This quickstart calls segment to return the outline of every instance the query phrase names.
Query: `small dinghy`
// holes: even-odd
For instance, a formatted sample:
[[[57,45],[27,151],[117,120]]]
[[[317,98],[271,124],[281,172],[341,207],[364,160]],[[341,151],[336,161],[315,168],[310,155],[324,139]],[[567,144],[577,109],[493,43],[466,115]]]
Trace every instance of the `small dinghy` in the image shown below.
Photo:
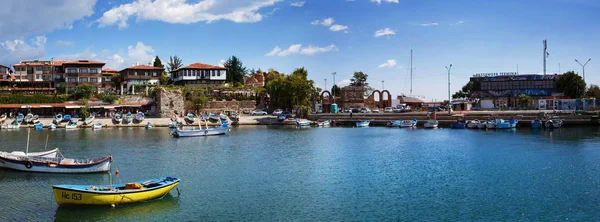
[[[22,123],[25,116],[21,113],[18,113],[16,120],[20,125]]]
[[[475,129],[479,127],[478,126],[481,122],[477,119],[473,119],[475,120],[468,121],[467,126],[467,128],[471,129]]]
[[[51,123],[52,124],[48,125],[48,129],[56,129],[57,126],[55,125],[57,124]]]
[[[133,114],[130,112],[128,112],[123,119],[123,123],[126,124],[128,124],[132,122],[133,118]]]
[[[136,117],[135,117],[138,122],[139,123],[143,122],[145,118],[145,114],[142,112],[137,112]]]
[[[412,120],[407,120],[403,121],[400,123],[400,127],[404,128],[407,127],[415,127],[417,124],[417,120],[416,118]]]
[[[389,127],[400,127],[400,126],[402,122],[402,120],[396,120],[392,121],[387,122],[386,126],[387,125]]]
[[[188,112],[186,116],[184,118],[185,122],[189,123],[191,124],[192,122],[193,124],[196,119],[196,117],[193,113],[189,112]]]
[[[84,120],[84,124],[86,125],[90,125],[94,120],[95,119],[95,115],[93,114],[92,114]]]
[[[33,123],[33,114],[30,113],[28,114],[24,117],[24,121],[26,124]]]
[[[222,112],[219,116],[220,120],[224,121],[228,120],[228,116],[223,113]]]
[[[226,121],[222,122],[220,126],[211,128],[208,128],[208,124],[207,120],[203,120],[205,123],[205,128],[202,128],[201,123],[200,121],[199,124],[199,128],[183,129],[176,128],[172,129],[171,133],[170,134],[174,137],[193,137],[208,136],[223,135],[230,131],[230,129]]]
[[[42,130],[44,126],[43,125],[42,123],[38,123],[34,125],[34,129],[37,130]]]
[[[317,122],[317,125],[320,126],[324,127],[332,125],[331,124],[331,120],[323,120],[325,121],[321,121]]]
[[[38,115],[34,115],[32,121],[35,125],[36,124],[40,122],[39,117]]]
[[[66,129],[73,129],[77,128],[77,124],[75,122],[69,121],[65,126]]]
[[[428,120],[428,121],[424,123],[424,128],[437,128],[439,124],[439,122],[437,120],[432,119]]]
[[[7,116],[5,112],[4,114],[0,115],[0,122],[2,122],[6,120],[7,118]]]
[[[146,129],[150,129],[154,126],[149,122],[147,122],[145,126]]]
[[[114,121],[117,123],[121,123],[123,119],[122,114],[120,113],[116,113],[114,117]]]
[[[455,123],[451,124],[450,127],[452,129],[466,129],[466,125],[464,121],[460,119]]]
[[[102,123],[98,122],[98,123],[92,125],[92,129],[101,129],[103,127]]]
[[[60,124],[63,120],[63,115],[59,113],[59,114],[56,115],[54,121],[53,119],[53,123],[58,124]]]
[[[114,206],[120,204],[143,202],[163,197],[167,194],[180,183],[180,179],[172,177],[163,177],[138,182],[122,184],[96,185],[53,185],[52,189],[56,201],[59,206],[70,205],[99,205]]]
[[[220,119],[221,118],[217,115],[213,113],[210,113],[209,115],[209,119],[212,121],[219,121]]]
[[[307,120],[296,119],[296,125],[297,127],[301,127],[310,126],[310,124],[311,122]]]
[[[362,121],[356,122],[356,127],[368,127],[370,124],[370,120],[366,120]]]
[[[531,122],[532,129],[538,129],[542,128],[543,124],[541,120],[537,119],[533,120]]]
[[[63,117],[62,121],[68,122],[71,121],[71,115],[67,114],[66,113]]]

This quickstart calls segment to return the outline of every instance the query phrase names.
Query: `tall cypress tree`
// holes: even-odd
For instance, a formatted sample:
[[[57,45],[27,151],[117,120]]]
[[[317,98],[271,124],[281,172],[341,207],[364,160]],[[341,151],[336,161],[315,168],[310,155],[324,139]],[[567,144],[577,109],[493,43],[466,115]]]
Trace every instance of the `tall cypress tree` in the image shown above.
[[[163,66],[162,62],[158,56],[156,56],[154,60],[153,66],[155,67],[164,68],[164,64]]]
[[[244,77],[248,71],[246,67],[244,67],[242,63],[236,56],[233,56],[227,60],[224,64],[224,66],[227,70],[226,78],[226,82],[244,84]]]

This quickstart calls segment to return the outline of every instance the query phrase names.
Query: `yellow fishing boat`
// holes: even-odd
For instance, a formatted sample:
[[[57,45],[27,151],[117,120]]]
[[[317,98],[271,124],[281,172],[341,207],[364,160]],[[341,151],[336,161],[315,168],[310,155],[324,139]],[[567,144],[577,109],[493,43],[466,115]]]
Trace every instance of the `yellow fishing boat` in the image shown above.
[[[180,179],[171,177],[163,177],[139,182],[114,185],[101,186],[83,185],[53,185],[53,192],[58,205],[114,205],[128,203],[132,203],[150,200],[163,197],[179,184]]]

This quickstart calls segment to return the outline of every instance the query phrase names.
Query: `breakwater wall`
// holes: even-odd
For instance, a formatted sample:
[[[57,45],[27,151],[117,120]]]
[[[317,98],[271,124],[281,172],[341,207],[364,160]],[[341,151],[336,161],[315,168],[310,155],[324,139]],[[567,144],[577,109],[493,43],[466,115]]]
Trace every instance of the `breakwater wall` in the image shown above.
[[[422,126],[425,121],[429,120],[432,115],[425,112],[410,112],[406,113],[351,113],[332,113],[312,114],[307,117],[310,121],[334,120],[339,125],[353,125],[356,121],[371,120],[371,125],[386,125],[387,122],[395,120],[408,120],[417,119],[419,123],[416,125]],[[484,120],[501,118],[506,120],[513,119],[519,119],[519,126],[531,126],[531,121],[544,115],[537,111],[470,111],[468,112],[457,112],[450,114],[446,112],[440,112],[436,113],[440,126],[448,126],[459,119],[470,120],[478,119],[479,120]],[[589,113],[580,115],[572,112],[556,112],[548,111],[545,116],[555,116],[563,120],[564,127],[590,125],[598,125],[598,115],[595,113]]]

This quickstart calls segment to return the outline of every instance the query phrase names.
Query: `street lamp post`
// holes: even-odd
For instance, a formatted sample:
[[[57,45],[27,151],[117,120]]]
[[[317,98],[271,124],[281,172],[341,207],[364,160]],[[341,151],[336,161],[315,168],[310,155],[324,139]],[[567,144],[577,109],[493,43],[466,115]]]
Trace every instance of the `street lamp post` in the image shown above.
[[[327,90],[327,79],[323,79],[325,80],[325,86],[324,91]]]
[[[384,80],[380,81],[382,82],[382,91],[385,90],[384,84]]]
[[[336,98],[335,93],[335,88],[333,88],[333,93],[332,91],[333,95],[333,101],[334,105],[336,103],[335,100],[335,96]],[[333,81],[335,85],[335,78],[336,72],[334,72],[332,73],[333,77]]]
[[[581,64],[576,58],[575,61],[582,66],[583,72],[583,79],[585,82],[585,67],[591,59],[592,58],[588,59],[585,63],[586,64]]]
[[[452,67],[452,64],[448,65],[450,66],[446,66],[446,68],[448,72],[448,108],[447,106],[448,110],[448,113],[451,114],[451,102],[450,85],[450,71]]]

